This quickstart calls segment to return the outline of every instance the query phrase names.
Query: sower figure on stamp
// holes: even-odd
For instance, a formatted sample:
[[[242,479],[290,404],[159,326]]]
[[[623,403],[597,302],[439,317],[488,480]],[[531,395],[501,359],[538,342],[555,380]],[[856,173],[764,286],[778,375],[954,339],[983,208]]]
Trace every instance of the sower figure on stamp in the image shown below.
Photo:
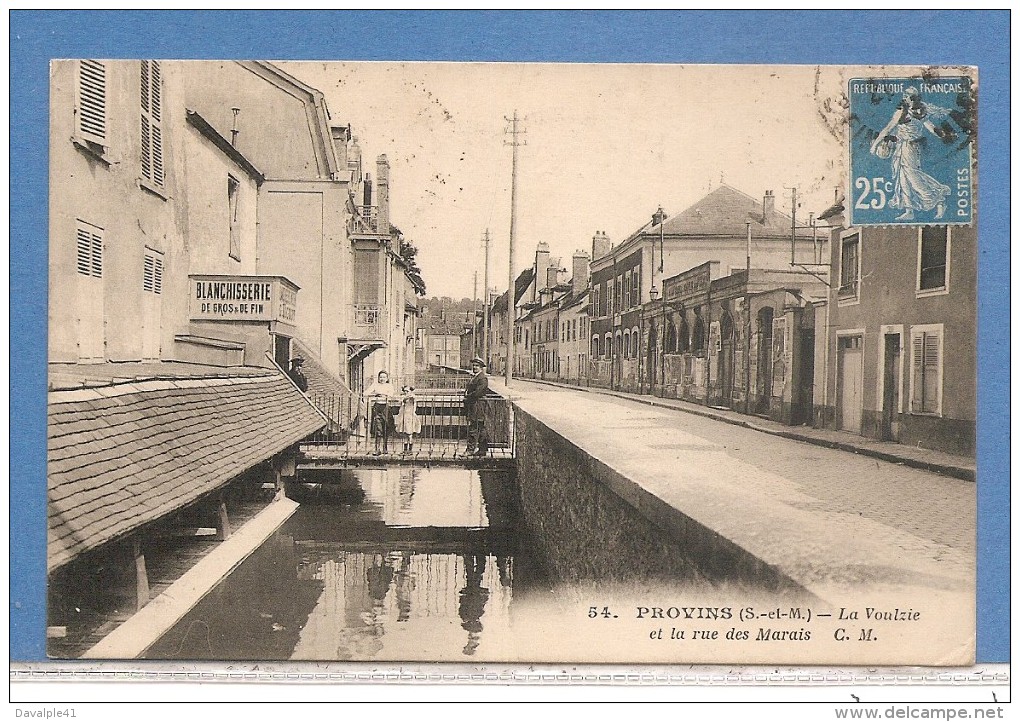
[[[890,159],[894,189],[888,205],[903,211],[895,220],[915,220],[914,212],[936,210],[935,219],[943,219],[946,209],[946,198],[952,193],[952,189],[925,172],[921,166],[922,145],[927,131],[943,140],[953,131],[947,126],[937,128],[933,121],[943,121],[949,117],[949,110],[923,102],[916,88],[910,87],[905,92],[891,119],[872,142],[870,150],[877,157]]]
[[[471,360],[470,365],[473,375],[465,387],[464,407],[468,422],[468,455],[480,457],[487,456],[488,448],[484,425],[483,412],[483,405],[478,403],[488,393],[488,382],[485,370],[485,363],[480,357],[476,357]]]

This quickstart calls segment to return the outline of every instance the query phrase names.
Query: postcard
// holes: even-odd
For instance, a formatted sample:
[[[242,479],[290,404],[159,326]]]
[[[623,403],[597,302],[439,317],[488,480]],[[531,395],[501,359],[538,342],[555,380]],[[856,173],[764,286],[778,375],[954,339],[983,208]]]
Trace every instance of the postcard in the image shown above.
[[[47,652],[52,659],[187,661],[965,666],[975,662],[978,178],[976,135],[980,77],[974,67],[121,60],[55,59],[50,67]]]

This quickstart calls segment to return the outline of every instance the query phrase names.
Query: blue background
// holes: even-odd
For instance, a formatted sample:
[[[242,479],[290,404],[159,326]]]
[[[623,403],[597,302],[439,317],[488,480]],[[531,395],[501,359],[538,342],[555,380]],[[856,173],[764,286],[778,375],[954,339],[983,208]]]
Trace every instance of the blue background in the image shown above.
[[[978,616],[977,661],[1004,662],[1009,660],[1009,243],[1009,11],[819,12],[672,12],[439,12],[381,11],[335,12],[121,11],[59,12],[15,11],[10,14],[11,91],[11,288],[10,653],[12,661],[42,660],[45,656],[45,429],[46,357],[48,60],[61,57],[131,58],[135,57],[393,60],[857,64],[939,64],[979,66],[979,231]]]

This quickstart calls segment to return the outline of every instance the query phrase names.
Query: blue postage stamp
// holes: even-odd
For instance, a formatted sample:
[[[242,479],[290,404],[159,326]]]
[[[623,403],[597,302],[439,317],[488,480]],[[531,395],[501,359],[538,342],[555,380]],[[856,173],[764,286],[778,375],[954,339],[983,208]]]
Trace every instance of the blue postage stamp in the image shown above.
[[[969,76],[935,76],[920,75],[914,77],[853,79],[849,81],[850,139],[850,186],[848,194],[851,223],[858,226],[879,225],[967,224],[973,221],[974,192],[972,151],[977,130],[976,113],[976,85]]]

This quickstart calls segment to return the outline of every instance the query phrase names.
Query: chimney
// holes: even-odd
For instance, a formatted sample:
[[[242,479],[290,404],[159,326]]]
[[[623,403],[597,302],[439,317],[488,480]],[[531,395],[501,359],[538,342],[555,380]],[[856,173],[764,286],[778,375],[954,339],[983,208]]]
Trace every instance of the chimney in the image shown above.
[[[544,242],[540,242],[536,248],[534,272],[534,279],[532,301],[540,300],[539,292],[543,288],[543,284],[547,279],[550,262],[550,252],[548,244]]]
[[[768,224],[774,216],[775,208],[775,199],[772,190],[766,190],[763,199],[763,209],[762,224]]]
[[[341,178],[344,169],[349,171],[348,156],[349,126],[331,126],[330,129],[334,147],[337,158],[338,166],[341,170]]]
[[[352,136],[347,158],[347,163],[348,169],[352,171],[352,183],[357,184],[361,182],[362,178],[362,166],[361,164],[362,156],[360,147],[357,136]]]
[[[365,174],[363,186],[363,205],[366,209],[372,205],[372,182],[370,174]]]
[[[612,247],[609,239],[604,231],[596,231],[592,241],[592,249],[591,260],[596,260],[608,254]]]
[[[561,270],[560,265],[560,258],[552,259],[551,264],[547,269],[546,282],[546,288],[552,288],[558,285]]]
[[[390,168],[387,156],[384,154],[378,156],[376,163],[376,173],[378,216],[378,232],[386,235],[390,234],[389,200],[390,184],[389,172]]]
[[[579,249],[574,252],[572,260],[572,277],[571,282],[572,292],[575,296],[580,293],[587,287],[590,270],[590,258],[587,252]]]

